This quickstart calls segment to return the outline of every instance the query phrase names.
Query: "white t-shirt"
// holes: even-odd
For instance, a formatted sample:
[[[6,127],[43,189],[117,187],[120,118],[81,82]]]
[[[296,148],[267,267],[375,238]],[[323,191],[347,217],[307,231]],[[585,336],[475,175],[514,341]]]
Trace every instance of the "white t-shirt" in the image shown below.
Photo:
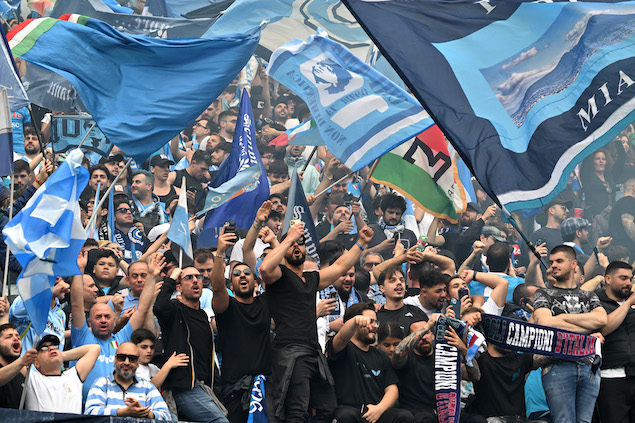
[[[52,376],[43,375],[34,367],[32,367],[26,388],[26,394],[25,409],[35,411],[65,413],[82,414],[82,383],[75,367],[67,370],[60,375]]]
[[[230,258],[230,262],[235,261],[243,262],[243,246],[245,239],[241,239],[236,242],[233,248]],[[257,238],[254,247],[254,251],[256,260],[261,256],[265,249],[269,244],[264,242],[259,238]]]
[[[420,301],[420,300],[419,296],[412,296],[404,299],[404,304],[409,305],[415,306],[417,307],[426,313],[427,317],[430,318],[433,314],[439,312],[436,310],[428,309],[424,308]]]
[[[140,364],[135,373],[135,376],[139,379],[143,379],[150,380],[161,370],[155,365],[151,363],[147,365],[142,365]]]

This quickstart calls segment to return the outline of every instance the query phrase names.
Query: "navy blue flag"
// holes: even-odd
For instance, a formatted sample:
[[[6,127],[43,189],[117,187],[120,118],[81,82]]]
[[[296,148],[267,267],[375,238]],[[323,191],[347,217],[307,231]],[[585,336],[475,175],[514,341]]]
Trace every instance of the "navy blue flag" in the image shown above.
[[[197,243],[197,248],[205,248],[216,245],[219,233],[218,229],[227,221],[235,221],[238,228],[248,229],[252,224],[258,209],[269,196],[269,184],[261,158],[256,146],[256,135],[251,104],[247,91],[243,90],[235,133],[233,138],[232,149],[229,155],[223,162],[211,183],[215,189],[236,176],[239,171],[246,169],[255,164],[261,167],[261,174],[256,188],[230,200],[208,213],[202,230]]]
[[[319,266],[320,261],[317,252],[318,239],[313,219],[310,210],[309,205],[306,199],[303,188],[296,170],[294,170],[291,181],[289,190],[289,194],[286,213],[281,233],[285,234],[289,230],[291,220],[301,220],[304,225],[304,234],[306,253],[315,258]]]
[[[46,108],[63,113],[77,113],[88,112],[88,110],[80,98],[72,83],[62,76],[52,71],[40,67],[36,65],[26,62],[26,72],[22,79],[27,94],[31,102],[40,106]]]
[[[91,131],[82,145],[82,149],[97,153],[104,157],[108,156],[113,147],[111,143],[97,126],[91,129],[94,122],[91,116],[85,115],[54,115],[51,121],[51,135],[50,139],[53,144],[54,151],[58,153],[65,152],[78,146],[84,138],[87,132]]]
[[[458,423],[460,419],[461,403],[461,357],[458,349],[447,342],[445,335],[450,325],[448,321],[444,316],[440,316],[437,321],[435,328],[434,356],[435,374],[435,388],[436,406],[439,423]]]
[[[385,1],[343,0],[414,94],[443,130],[487,193],[510,211],[541,206],[557,195],[565,186],[574,167],[594,151],[608,143],[635,118],[635,5],[623,3],[568,2],[540,3],[516,1],[477,2],[421,1],[401,0]]]

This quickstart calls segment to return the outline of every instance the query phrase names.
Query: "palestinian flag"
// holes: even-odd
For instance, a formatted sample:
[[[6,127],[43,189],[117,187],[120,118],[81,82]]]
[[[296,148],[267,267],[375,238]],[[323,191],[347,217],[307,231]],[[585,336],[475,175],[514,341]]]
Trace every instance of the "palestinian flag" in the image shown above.
[[[311,118],[288,130],[271,141],[268,145],[285,146],[289,144],[294,145],[310,145],[314,146],[321,145],[326,145],[317,129],[316,121],[312,118]]]
[[[371,178],[374,182],[389,186],[398,191],[428,212],[437,217],[447,219],[453,222],[457,221],[457,213],[464,211],[467,204],[465,193],[459,178],[457,168],[450,155],[443,133],[437,126],[434,125],[425,131],[382,156],[377,162],[371,173]]]

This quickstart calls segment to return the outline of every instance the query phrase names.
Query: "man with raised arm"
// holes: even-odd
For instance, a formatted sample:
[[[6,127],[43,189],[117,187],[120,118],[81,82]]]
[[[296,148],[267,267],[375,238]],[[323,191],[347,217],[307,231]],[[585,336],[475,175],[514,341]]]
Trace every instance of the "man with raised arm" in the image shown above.
[[[607,324],[607,314],[595,293],[580,290],[577,286],[574,272],[578,264],[575,251],[571,246],[559,245],[551,250],[549,258],[552,276],[556,279],[551,288],[539,288],[534,295],[534,307],[533,320],[538,324],[588,334],[598,331]],[[592,369],[591,363],[587,360],[570,361],[566,360],[559,360],[544,368],[542,378],[543,385],[554,423],[577,422],[590,422],[600,386],[600,374]]]
[[[309,405],[317,412],[311,421],[329,421],[329,415],[335,406],[333,381],[318,343],[317,334],[315,300],[317,291],[326,288],[351,268],[355,264],[373,236],[373,231],[368,227],[361,228],[358,240],[353,247],[329,267],[319,271],[302,272],[307,250],[304,244],[304,225],[300,223],[292,227],[278,246],[266,256],[260,268],[261,277],[265,284],[272,314],[275,324],[275,332],[272,355],[274,365],[272,370],[275,414],[279,419],[291,422],[306,422],[309,418]]]

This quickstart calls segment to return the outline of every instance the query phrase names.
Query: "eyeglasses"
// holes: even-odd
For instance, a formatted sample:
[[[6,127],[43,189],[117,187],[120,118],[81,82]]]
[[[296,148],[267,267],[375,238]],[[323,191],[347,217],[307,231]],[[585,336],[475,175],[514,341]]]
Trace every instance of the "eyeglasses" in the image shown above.
[[[201,274],[189,274],[191,275],[186,275],[181,279],[188,281],[190,281],[196,278],[198,280],[203,280],[203,275]]]
[[[128,359],[130,363],[135,363],[138,361],[139,357],[138,355],[120,354],[116,354],[115,357],[117,361],[123,362],[127,359]]]
[[[246,268],[242,269],[235,269],[232,271],[232,275],[235,276],[239,276],[242,274],[246,275],[247,276],[251,274],[252,272],[250,268]]]
[[[381,263],[368,262],[361,265],[364,267],[374,267],[379,265]]]
[[[116,209],[115,212],[118,212],[123,214],[132,213],[132,210],[129,208],[118,208],[120,209]]]
[[[50,344],[52,345],[48,345],[40,347],[39,351],[60,350],[59,349],[59,345],[54,345]]]

